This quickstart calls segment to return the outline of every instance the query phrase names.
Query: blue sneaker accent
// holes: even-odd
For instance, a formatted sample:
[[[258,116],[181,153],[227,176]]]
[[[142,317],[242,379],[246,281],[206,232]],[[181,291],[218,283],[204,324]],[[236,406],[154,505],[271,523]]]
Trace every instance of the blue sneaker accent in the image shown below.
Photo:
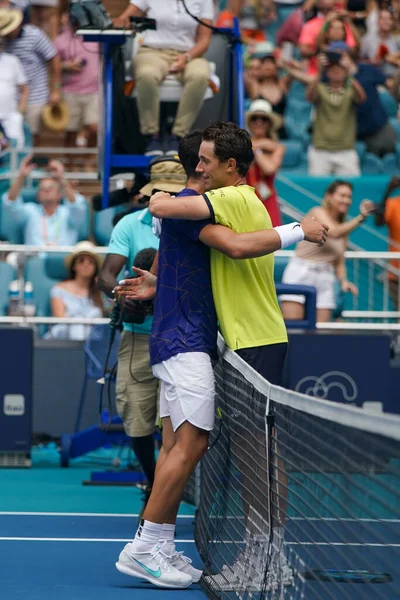
[[[155,571],[146,566],[142,563],[133,557],[133,560],[150,575],[156,578],[160,578],[161,576],[161,570],[159,567],[157,571]]]

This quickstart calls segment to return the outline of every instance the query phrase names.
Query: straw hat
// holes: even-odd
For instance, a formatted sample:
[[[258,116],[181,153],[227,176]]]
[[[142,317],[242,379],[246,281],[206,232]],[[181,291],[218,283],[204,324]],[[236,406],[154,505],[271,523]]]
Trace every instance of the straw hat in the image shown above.
[[[250,132],[250,121],[253,115],[267,116],[271,123],[271,128],[270,133],[271,137],[277,138],[277,130],[281,128],[283,123],[282,117],[273,111],[272,105],[267,100],[261,99],[257,99],[252,102],[245,116],[246,127]]]
[[[45,127],[51,131],[57,132],[64,131],[67,126],[69,118],[69,112],[67,104],[62,101],[57,104],[53,105],[47,103],[42,110],[41,115],[42,120]]]
[[[96,246],[92,242],[88,241],[83,241],[75,244],[75,249],[73,253],[65,257],[64,262],[65,265],[68,270],[69,271],[75,259],[79,256],[84,255],[88,255],[92,257],[95,261],[97,265],[99,271],[104,261],[104,259],[100,254],[96,252]]]
[[[184,189],[187,181],[187,176],[181,163],[175,158],[159,158],[150,162],[150,181],[139,192],[145,196],[151,196],[154,189],[171,193],[178,193]]]
[[[8,9],[4,8],[0,10],[0,37],[4,37],[15,31],[22,23],[23,19],[23,14],[21,10],[15,9]]]

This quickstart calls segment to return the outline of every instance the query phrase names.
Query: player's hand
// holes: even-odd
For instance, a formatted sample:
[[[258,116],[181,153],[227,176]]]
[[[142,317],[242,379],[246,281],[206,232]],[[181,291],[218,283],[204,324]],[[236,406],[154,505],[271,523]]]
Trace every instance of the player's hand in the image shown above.
[[[160,200],[162,202],[161,203],[165,201],[169,201],[172,197],[170,193],[164,192],[157,192],[151,196],[148,207],[149,211],[152,216],[158,217],[157,210],[157,204]]]
[[[358,296],[358,289],[356,285],[345,279],[344,278],[341,282],[341,288],[343,292],[350,292],[353,296]]]
[[[301,222],[301,226],[304,232],[304,239],[307,241],[318,244],[318,246],[322,246],[325,244],[328,234],[329,227],[325,225],[318,221],[315,217],[309,216],[305,216]]]
[[[131,267],[135,274],[136,273],[137,277],[120,281],[118,286],[115,287],[115,292],[118,296],[126,299],[141,300],[149,300],[155,297],[157,277],[148,271],[140,269],[136,267]]]

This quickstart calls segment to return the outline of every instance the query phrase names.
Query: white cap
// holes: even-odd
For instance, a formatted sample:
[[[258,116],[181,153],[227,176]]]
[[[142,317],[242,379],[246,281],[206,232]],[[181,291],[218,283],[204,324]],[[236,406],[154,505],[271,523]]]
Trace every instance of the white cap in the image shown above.
[[[28,281],[25,284],[24,292],[33,292],[33,286],[32,282]]]

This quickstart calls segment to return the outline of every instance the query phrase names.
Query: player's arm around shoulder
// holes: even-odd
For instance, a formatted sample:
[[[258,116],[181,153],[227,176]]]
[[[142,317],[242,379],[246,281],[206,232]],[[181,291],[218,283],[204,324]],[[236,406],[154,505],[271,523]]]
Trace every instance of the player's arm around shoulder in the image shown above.
[[[151,197],[149,205],[149,210],[153,217],[175,219],[200,220],[210,218],[210,209],[204,197],[200,195],[196,196],[186,196],[174,197],[167,193],[162,192],[158,192]]]

